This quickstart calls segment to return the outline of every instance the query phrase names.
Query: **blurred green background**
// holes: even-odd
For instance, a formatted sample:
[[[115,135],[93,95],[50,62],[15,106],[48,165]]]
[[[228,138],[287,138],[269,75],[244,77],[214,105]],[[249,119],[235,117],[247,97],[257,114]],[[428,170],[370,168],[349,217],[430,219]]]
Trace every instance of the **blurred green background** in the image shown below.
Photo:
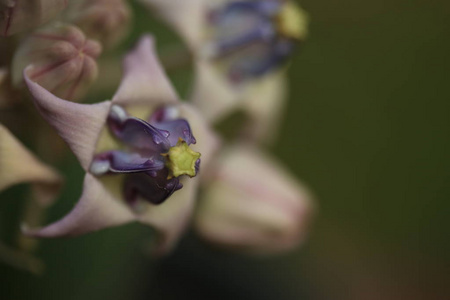
[[[289,254],[265,259],[244,257],[208,248],[191,234],[186,235],[172,256],[156,261],[149,258],[143,240],[151,231],[136,224],[107,230],[74,239],[43,241],[39,254],[47,263],[46,273],[39,278],[0,264],[0,299],[190,299],[196,297],[225,299],[449,299],[450,254],[448,213],[450,209],[450,160],[448,156],[450,145],[450,91],[448,84],[450,65],[450,2],[442,0],[324,1],[301,0],[301,4],[311,15],[310,37],[293,61],[290,70],[291,94],[280,137],[272,152],[315,192],[318,204],[318,211],[309,238],[303,247]],[[56,219],[72,207],[79,194],[82,172],[72,157],[59,166],[68,177],[62,200],[51,210],[51,219]],[[136,29],[121,51],[132,45],[140,32],[149,31],[156,33],[160,45],[172,43],[175,37],[136,6]],[[23,204],[19,199],[27,194],[20,185],[5,192],[0,203],[0,217],[11,219]],[[181,93],[185,93],[191,78],[190,70],[171,75]],[[17,224],[2,222],[1,235],[10,240]]]

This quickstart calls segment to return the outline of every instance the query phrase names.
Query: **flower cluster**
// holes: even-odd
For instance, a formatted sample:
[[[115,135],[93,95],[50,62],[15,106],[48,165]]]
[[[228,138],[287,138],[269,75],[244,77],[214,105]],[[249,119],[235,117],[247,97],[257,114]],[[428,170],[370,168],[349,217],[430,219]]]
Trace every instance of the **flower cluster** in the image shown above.
[[[120,84],[113,82],[102,68],[116,69],[115,49],[132,29],[133,6],[122,0],[99,0],[81,1],[41,0],[19,1],[0,1],[0,23],[2,56],[0,63],[0,120],[0,191],[18,183],[31,182],[35,191],[31,197],[44,209],[56,199],[62,185],[62,174],[41,162],[12,135],[11,131],[31,141],[39,155],[54,163],[64,159],[63,150],[56,137],[46,129],[47,122],[74,153],[85,173],[82,194],[74,209],[59,220],[47,226],[25,219],[22,228],[24,236],[35,238],[52,238],[79,235],[131,222],[138,222],[151,226],[156,233],[155,253],[168,253],[191,223],[199,235],[207,241],[243,253],[275,253],[291,249],[304,240],[312,211],[311,197],[305,188],[262,148],[274,140],[281,117],[287,89],[285,70],[291,57],[307,36],[308,15],[291,0],[140,0],[149,10],[150,16],[158,16],[179,33],[187,47],[195,75],[192,91],[185,101],[180,100],[156,54],[154,37],[148,34],[141,37],[134,48],[124,58]],[[245,112],[246,120],[232,141],[226,141],[214,127],[236,111]],[[110,100],[101,101],[93,89],[101,81],[117,89]],[[17,117],[30,119],[29,124],[16,124]],[[35,134],[29,138],[30,123],[35,122]]]

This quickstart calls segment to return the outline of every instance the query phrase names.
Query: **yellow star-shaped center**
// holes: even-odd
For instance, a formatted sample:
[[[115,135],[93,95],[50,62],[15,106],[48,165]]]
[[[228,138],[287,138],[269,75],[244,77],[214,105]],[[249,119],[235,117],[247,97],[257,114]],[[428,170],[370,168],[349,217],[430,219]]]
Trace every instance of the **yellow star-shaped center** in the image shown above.
[[[177,177],[183,175],[187,175],[193,178],[196,174],[195,166],[198,159],[200,158],[201,154],[192,150],[185,141],[180,138],[176,145],[170,148],[168,153],[162,155],[167,156],[167,162],[166,164],[170,171],[169,177]]]
[[[305,38],[307,34],[308,17],[305,11],[302,10],[295,2],[291,1],[286,1],[280,9],[276,17],[277,27],[279,32],[283,35],[289,38],[301,40]]]

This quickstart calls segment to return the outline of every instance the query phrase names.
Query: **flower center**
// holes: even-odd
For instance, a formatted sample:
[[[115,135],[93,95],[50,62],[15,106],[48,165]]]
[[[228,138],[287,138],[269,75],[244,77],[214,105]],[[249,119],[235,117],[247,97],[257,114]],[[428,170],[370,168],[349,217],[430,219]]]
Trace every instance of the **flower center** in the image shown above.
[[[282,5],[276,17],[277,28],[279,33],[289,38],[300,40],[305,37],[306,33],[305,27],[305,22],[306,20],[305,15],[297,4],[292,1],[288,1]]]
[[[168,153],[163,155],[168,157],[167,158],[166,166],[168,167],[170,171],[169,178],[176,177],[183,175],[187,175],[191,177],[195,176],[197,171],[196,165],[201,155],[199,153],[192,150],[185,141],[180,138],[175,147],[170,148]]]
[[[232,2],[218,9],[210,11],[208,19],[212,26],[209,39],[204,48],[202,53],[205,57],[213,59],[219,70],[225,71],[232,83],[238,83],[246,79],[257,78],[277,69],[289,59],[297,43],[307,36],[307,16],[300,7],[292,1],[259,0],[261,1],[242,1]]]

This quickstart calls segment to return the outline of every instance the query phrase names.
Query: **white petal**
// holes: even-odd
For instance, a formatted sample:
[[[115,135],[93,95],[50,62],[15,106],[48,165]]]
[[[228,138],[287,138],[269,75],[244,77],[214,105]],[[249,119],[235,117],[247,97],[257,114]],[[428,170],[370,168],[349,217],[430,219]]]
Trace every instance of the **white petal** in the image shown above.
[[[31,229],[26,227],[26,223],[22,230],[26,235],[34,237],[42,237],[49,238],[75,236],[110,227],[121,225],[135,220],[135,217],[129,209],[112,196],[98,180],[90,174],[86,174],[83,187],[83,193],[73,210],[60,220],[45,227],[37,229]]]
[[[35,101],[35,104],[43,117],[55,128],[58,133],[66,142],[77,157],[84,170],[88,170],[93,157],[100,134],[105,124],[108,113],[111,105],[111,101],[107,101],[95,104],[80,104],[67,101],[59,98],[54,95],[28,78],[25,69],[24,76],[27,85]]]

